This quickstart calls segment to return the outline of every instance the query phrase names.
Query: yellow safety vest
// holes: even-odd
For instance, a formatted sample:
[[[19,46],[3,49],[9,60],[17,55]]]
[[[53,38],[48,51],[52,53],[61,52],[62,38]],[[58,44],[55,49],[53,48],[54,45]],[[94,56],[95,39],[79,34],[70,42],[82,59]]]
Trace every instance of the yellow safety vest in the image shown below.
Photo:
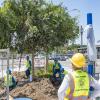
[[[31,67],[30,74],[31,76],[32,74],[32,69]]]
[[[26,68],[29,68],[30,66],[30,65],[29,61],[26,61],[25,64]]]
[[[30,72],[31,76],[32,74],[32,69],[30,65],[29,61],[26,60],[25,64],[26,68],[29,68]]]
[[[86,96],[86,98],[89,94],[89,77],[87,73],[80,70],[75,71],[72,75],[74,80],[74,90],[72,94],[73,98],[74,97]],[[70,100],[67,98],[67,99],[66,98],[67,97],[69,96],[67,95],[70,95],[71,91],[71,90],[69,87],[66,91],[66,97],[65,98],[64,100],[65,100]]]
[[[13,84],[12,80],[12,76],[10,74],[9,76],[8,85],[7,84],[7,76],[8,75],[4,76],[4,84],[5,86],[12,86]]]
[[[55,69],[60,69],[58,62],[56,65],[55,63]]]

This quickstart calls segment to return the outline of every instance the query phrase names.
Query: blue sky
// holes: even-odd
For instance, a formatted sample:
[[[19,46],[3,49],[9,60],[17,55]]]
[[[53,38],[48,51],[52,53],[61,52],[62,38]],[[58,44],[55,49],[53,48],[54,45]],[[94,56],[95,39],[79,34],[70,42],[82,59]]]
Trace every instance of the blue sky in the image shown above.
[[[4,0],[0,0],[0,6],[1,4],[3,1]]]
[[[87,13],[92,13],[93,17],[93,24],[94,32],[96,45],[97,43],[98,45],[97,41],[100,40],[100,0],[54,0],[52,1],[56,4],[60,4],[58,3],[63,2],[63,5],[67,7],[70,12],[71,10],[70,14],[73,16],[75,16],[80,15],[79,20],[79,25],[82,25],[84,29],[87,23]],[[84,44],[86,44],[86,35],[85,32],[83,37],[84,39]],[[80,10],[80,12],[76,11],[71,11],[72,9],[76,9]],[[79,43],[80,43],[80,38],[76,40],[78,44]]]
[[[93,15],[93,22],[94,32],[96,43],[97,45],[97,41],[100,40],[100,23],[99,25],[100,21],[100,0],[51,0],[56,4],[60,4],[58,3],[63,2],[63,5],[67,7],[70,12],[70,13],[73,17],[79,15],[80,16],[79,19],[79,25],[82,25],[83,27],[84,29],[87,23],[87,13],[92,13]],[[84,42],[86,45],[86,34],[84,34],[83,38],[84,36]],[[80,12],[76,11],[71,11],[72,9],[76,9],[80,10]],[[75,41],[78,43],[80,43],[80,38],[79,38]],[[1,2],[4,0],[0,0],[0,5],[1,3]]]

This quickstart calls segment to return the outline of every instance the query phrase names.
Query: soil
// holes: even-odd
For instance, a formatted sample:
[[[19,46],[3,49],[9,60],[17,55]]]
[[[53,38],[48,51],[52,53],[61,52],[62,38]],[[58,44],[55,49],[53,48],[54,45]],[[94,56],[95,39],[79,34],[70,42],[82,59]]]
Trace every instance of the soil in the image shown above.
[[[28,97],[32,99],[33,100],[58,100],[57,97],[57,93],[58,87],[54,87],[48,78],[41,78],[35,77],[33,81],[34,82],[29,82],[27,78],[26,80],[24,77],[24,74],[23,73],[19,73],[16,72],[12,74],[17,78],[18,82],[18,84],[16,88],[10,91],[10,95],[15,98],[18,97]],[[1,86],[0,91],[0,100],[6,100],[5,98],[6,94],[5,92],[5,88],[2,88]]]

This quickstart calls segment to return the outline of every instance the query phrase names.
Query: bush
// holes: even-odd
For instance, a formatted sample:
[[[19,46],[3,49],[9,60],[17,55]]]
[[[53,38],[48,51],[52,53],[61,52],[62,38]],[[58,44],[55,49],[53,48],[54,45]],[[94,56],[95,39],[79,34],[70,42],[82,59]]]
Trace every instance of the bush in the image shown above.
[[[51,74],[47,72],[46,74],[44,69],[39,69],[41,70],[37,70],[36,75],[37,77],[44,78],[49,78]]]
[[[40,76],[45,74],[45,70],[44,69],[40,69],[36,71],[36,76]]]
[[[49,62],[47,70],[48,73],[52,74],[53,67],[53,63],[51,62]]]
[[[52,74],[53,63],[50,62],[48,65],[47,72],[46,74],[44,69],[40,69],[36,71],[36,76],[44,78],[49,78],[51,76],[49,75],[53,75]]]

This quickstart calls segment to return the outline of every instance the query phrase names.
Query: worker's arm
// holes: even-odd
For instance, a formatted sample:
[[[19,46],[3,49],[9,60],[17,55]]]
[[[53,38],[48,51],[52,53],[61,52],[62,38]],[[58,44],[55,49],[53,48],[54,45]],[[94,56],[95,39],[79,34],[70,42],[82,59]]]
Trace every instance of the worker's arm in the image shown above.
[[[62,67],[60,63],[59,63],[58,63],[60,70]]]
[[[32,64],[30,60],[29,61],[30,66],[31,68]]]
[[[52,70],[54,74],[55,65],[53,65],[53,70]]]
[[[100,90],[100,79],[99,81],[95,80],[91,75],[90,78],[90,86],[91,86],[96,90]]]
[[[62,83],[58,91],[58,100],[64,100],[64,98],[66,95],[65,96],[65,91],[68,89],[69,85],[68,79],[68,75],[67,74],[64,78]]]
[[[100,79],[99,81],[95,80],[91,75],[90,77],[90,87],[91,85],[94,89],[94,90],[90,98],[92,99],[90,100],[95,100],[95,98],[99,96],[100,98]]]
[[[15,85],[16,81],[15,78],[12,76],[12,81]]]

